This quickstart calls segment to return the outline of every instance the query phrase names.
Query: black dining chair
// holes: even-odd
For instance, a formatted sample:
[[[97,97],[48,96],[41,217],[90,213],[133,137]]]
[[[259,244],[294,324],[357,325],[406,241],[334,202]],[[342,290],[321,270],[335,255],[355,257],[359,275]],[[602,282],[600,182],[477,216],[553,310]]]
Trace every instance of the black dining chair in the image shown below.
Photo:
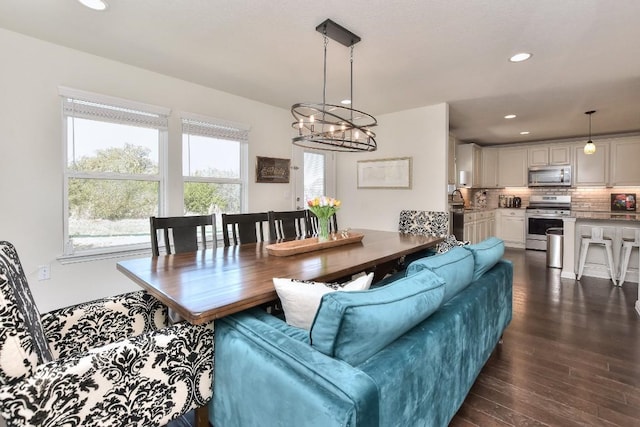
[[[160,256],[158,233],[162,233],[166,254],[196,251],[199,249],[198,238],[198,228],[200,231],[200,240],[202,248],[207,248],[207,227],[211,229],[212,235],[213,247],[217,247],[216,226],[215,215],[203,215],[201,216],[161,217],[150,217],[152,252],[154,256]]]
[[[318,219],[316,215],[311,211],[307,209],[305,212],[307,213],[307,230],[309,231],[309,235],[318,235]],[[337,215],[335,214],[330,218],[329,225],[329,233],[338,233]]]
[[[268,211],[270,238],[271,241],[288,239],[303,238],[310,236],[307,225],[307,215],[305,210],[296,210],[292,211]]]
[[[265,211],[260,213],[232,214],[222,214],[222,230],[224,246],[236,245],[264,241],[264,223],[268,223],[268,215]]]

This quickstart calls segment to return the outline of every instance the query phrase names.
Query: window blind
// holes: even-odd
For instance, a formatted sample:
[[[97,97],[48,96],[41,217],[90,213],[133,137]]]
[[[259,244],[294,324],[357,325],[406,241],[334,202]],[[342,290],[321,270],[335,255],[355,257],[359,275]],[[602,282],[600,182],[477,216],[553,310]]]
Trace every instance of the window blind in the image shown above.
[[[182,130],[184,134],[201,136],[243,142],[248,142],[249,129],[236,125],[232,125],[224,123],[205,122],[205,121],[183,118],[182,121]]]
[[[155,128],[165,130],[168,128],[168,116],[157,113],[136,110],[128,108],[80,99],[65,97],[63,99],[63,113],[65,116],[112,122],[137,126]]]

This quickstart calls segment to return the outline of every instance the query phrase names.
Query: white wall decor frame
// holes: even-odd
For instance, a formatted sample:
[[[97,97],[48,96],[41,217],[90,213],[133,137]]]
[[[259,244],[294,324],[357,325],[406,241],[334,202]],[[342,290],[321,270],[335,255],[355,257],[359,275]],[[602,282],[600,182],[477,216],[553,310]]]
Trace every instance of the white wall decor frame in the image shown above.
[[[358,189],[412,189],[412,157],[399,157],[395,158],[365,160],[357,161],[357,185]]]

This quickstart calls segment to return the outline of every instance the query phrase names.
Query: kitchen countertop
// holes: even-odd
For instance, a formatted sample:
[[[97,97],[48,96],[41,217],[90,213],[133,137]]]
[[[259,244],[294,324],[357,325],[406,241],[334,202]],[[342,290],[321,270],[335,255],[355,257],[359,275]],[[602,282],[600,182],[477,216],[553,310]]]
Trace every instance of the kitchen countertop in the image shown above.
[[[609,212],[603,211],[599,212],[587,211],[579,211],[571,210],[571,217],[578,219],[602,220],[625,221],[640,221],[640,213],[634,211],[628,212]]]
[[[502,210],[520,210],[525,211],[527,207],[513,208],[491,207],[465,207],[464,210],[461,206],[451,205],[449,206],[450,211],[469,213],[478,212],[482,212]]]

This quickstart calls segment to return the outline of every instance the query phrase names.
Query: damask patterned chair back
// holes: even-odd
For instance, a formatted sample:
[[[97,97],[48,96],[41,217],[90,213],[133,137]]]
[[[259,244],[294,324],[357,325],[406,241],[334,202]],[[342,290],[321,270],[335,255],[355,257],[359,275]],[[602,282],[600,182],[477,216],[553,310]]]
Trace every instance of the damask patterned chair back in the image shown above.
[[[423,235],[441,237],[445,237],[449,235],[449,214],[446,212],[430,211],[408,210],[401,210],[399,220],[399,231],[406,234]]]
[[[45,335],[38,311],[29,288],[25,275],[16,251],[11,243],[0,240],[0,384],[6,384],[30,374],[38,364],[53,360]]]

